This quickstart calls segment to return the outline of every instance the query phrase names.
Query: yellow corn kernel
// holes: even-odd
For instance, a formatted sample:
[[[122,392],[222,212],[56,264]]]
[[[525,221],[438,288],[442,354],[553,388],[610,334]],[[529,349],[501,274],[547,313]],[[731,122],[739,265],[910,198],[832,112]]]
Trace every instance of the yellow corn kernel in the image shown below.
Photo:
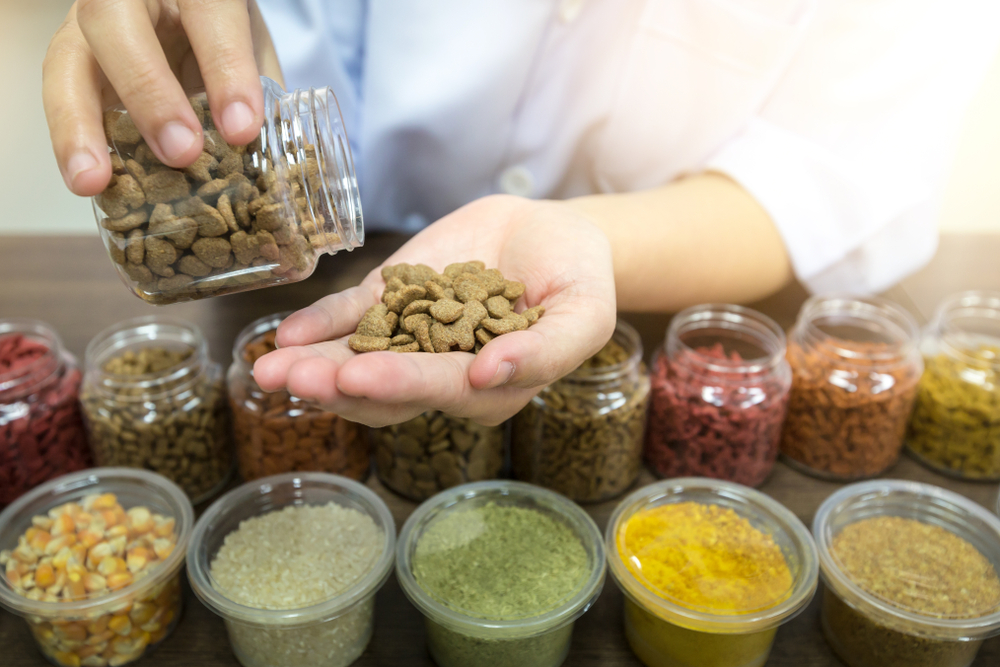
[[[51,564],[46,563],[38,566],[35,572],[35,579],[36,585],[45,588],[47,588],[54,584],[56,580],[56,574],[54,569]]]
[[[33,538],[40,532],[46,532],[36,527],[32,526],[27,529],[24,534],[24,538],[30,543]]]
[[[77,600],[85,598],[87,595],[86,589],[82,581],[76,582],[67,582],[62,591],[63,598],[67,600]]]
[[[9,584],[14,588],[21,588],[21,576],[19,572],[15,569],[11,568],[5,572],[5,576]]]
[[[127,637],[132,629],[132,624],[128,615],[114,615],[108,622],[108,629],[123,637]]]
[[[106,530],[105,534],[108,539],[119,537],[127,537],[129,533],[129,529],[125,524],[120,524],[112,527]]]
[[[141,506],[137,506],[130,509],[126,512],[127,518],[127,524],[132,531],[140,534],[145,533],[153,529],[154,525],[152,515],[148,508]]]
[[[86,644],[98,647],[99,652],[108,647],[104,646],[117,635],[115,632],[109,629],[94,635],[87,639]]]
[[[74,520],[67,512],[55,519],[51,532],[53,537],[75,533],[76,527]]]
[[[100,655],[92,655],[81,660],[81,667],[107,667],[108,663],[107,659],[106,659]]]
[[[111,545],[106,542],[101,542],[90,548],[87,557],[87,566],[91,569],[96,569],[99,563],[101,563],[104,559],[113,555],[113,551]]]
[[[150,641],[150,633],[147,632],[139,628],[133,628],[133,629],[129,636],[133,640],[135,651],[143,651],[148,645]]]
[[[126,561],[128,570],[134,574],[144,569],[150,558],[150,554],[144,547],[137,547],[128,551]]]
[[[52,560],[52,564],[55,569],[64,571],[69,564],[70,560],[74,558],[72,550],[68,547],[64,547],[54,555]]]
[[[75,650],[76,654],[81,658],[81,661],[86,658],[95,655],[99,652],[97,648],[93,646],[87,646],[85,645]],[[84,664],[82,661],[80,665]]]
[[[88,547],[79,543],[71,547],[70,547],[73,558],[75,558],[77,562],[81,563],[85,563],[88,552]]]
[[[45,553],[45,550],[48,544],[52,539],[52,535],[46,531],[37,529],[37,531],[33,536],[29,538],[29,544],[33,550],[39,553]]]
[[[53,629],[55,635],[60,639],[77,642],[84,642],[87,638],[87,631],[83,625],[76,623],[69,623],[64,625],[56,626]]]
[[[32,522],[33,526],[40,528],[47,531],[50,530],[53,524],[53,520],[45,516],[37,515],[32,517]]]
[[[88,529],[93,519],[93,514],[87,511],[81,511],[74,519],[78,531]]]
[[[89,549],[103,540],[103,531],[99,532],[88,528],[88,529],[82,531],[77,535],[79,543],[87,549]]]
[[[63,667],[81,667],[81,659],[74,653],[66,651],[59,651],[52,654],[53,659],[60,665]]]
[[[87,591],[91,593],[103,591],[107,588],[107,580],[99,574],[95,573],[87,573],[83,576],[82,581],[83,585]]]
[[[75,557],[71,557],[67,564],[66,572],[68,579],[72,582],[76,582],[81,581],[84,576],[88,573],[86,568],[77,561]]]
[[[39,554],[37,554],[26,541],[17,546],[11,553],[11,558],[20,562],[31,565],[37,562],[39,558]]]
[[[21,576],[20,584],[21,588],[27,590],[32,589],[35,585],[34,576],[34,572],[29,572]]]
[[[118,564],[119,559],[111,555],[102,558],[96,569],[100,575],[108,577],[118,572],[119,571]]]
[[[27,599],[35,601],[42,601],[45,595],[44,589],[33,587],[24,594]]]
[[[102,634],[107,630],[109,621],[111,616],[104,614],[87,625],[86,630],[92,635]]]
[[[121,655],[114,655],[108,659],[107,663],[108,667],[121,667],[136,660],[142,656],[142,651]]]
[[[128,585],[133,582],[133,575],[128,572],[119,572],[112,575],[107,578],[107,584],[109,589],[116,590]]]
[[[155,522],[154,534],[158,537],[167,538],[173,535],[176,522],[174,518],[166,518],[157,516],[160,518]]]
[[[125,523],[127,517],[124,508],[118,505],[111,510],[114,514],[116,518],[116,523],[121,524]]]
[[[94,499],[90,509],[93,510],[111,510],[118,506],[117,497],[112,493],[105,493]]]
[[[151,621],[157,610],[155,606],[149,603],[141,602],[135,602],[129,616],[135,626],[142,626]]]
[[[77,516],[83,512],[82,507],[78,503],[74,502],[69,502],[64,505],[64,513],[68,515],[75,520]]]
[[[52,538],[45,546],[44,553],[47,555],[55,555],[63,549],[73,546],[77,542],[75,534],[65,534]]]
[[[57,571],[56,574],[54,583],[48,587],[46,592],[54,595],[58,595],[68,583],[68,577],[64,571]]]
[[[164,538],[159,538],[155,540],[154,539],[153,548],[155,554],[160,560],[164,560],[170,555],[174,548],[175,544],[171,540]]]
[[[124,555],[127,542],[127,537],[123,535],[109,540],[108,543],[111,547],[114,555],[119,556]]]
[[[104,523],[106,528],[110,528],[118,523],[118,519],[115,513],[110,510],[103,510],[98,513]]]

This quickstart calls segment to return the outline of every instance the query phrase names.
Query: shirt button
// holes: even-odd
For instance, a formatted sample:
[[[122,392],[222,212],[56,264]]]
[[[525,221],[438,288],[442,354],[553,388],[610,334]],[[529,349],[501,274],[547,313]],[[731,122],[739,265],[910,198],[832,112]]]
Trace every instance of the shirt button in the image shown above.
[[[500,189],[507,194],[524,197],[529,197],[533,193],[535,185],[534,178],[530,171],[523,166],[514,166],[505,170],[501,175],[499,181]]]
[[[579,16],[585,0],[563,0],[560,5],[558,12],[560,21],[567,24],[572,22]]]

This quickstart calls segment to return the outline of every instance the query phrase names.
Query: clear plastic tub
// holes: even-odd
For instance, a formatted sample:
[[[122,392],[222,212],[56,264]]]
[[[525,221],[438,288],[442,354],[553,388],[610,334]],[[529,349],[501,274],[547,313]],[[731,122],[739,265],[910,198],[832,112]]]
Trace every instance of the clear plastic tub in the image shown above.
[[[65,667],[97,667],[125,665],[141,658],[171,634],[181,614],[182,604],[180,573],[194,522],[192,506],[183,491],[164,477],[147,471],[122,468],[97,468],[70,474],[50,481],[18,499],[0,515],[0,550],[17,547],[19,537],[32,525],[32,518],[64,503],[75,502],[90,494],[114,493],[124,509],[142,505],[154,512],[175,519],[176,544],[169,556],[147,575],[122,588],[103,596],[70,601],[48,602],[29,599],[16,592],[5,577],[0,577],[0,606],[25,618],[42,653],[51,663]],[[116,618],[126,623],[132,630],[124,633],[110,630]]]
[[[726,481],[704,478],[679,478],[659,482],[636,491],[621,502],[609,521],[605,536],[610,572],[625,596],[625,633],[633,652],[649,667],[758,667],[766,663],[778,626],[793,618],[807,606],[815,593],[818,577],[816,549],[808,530],[787,508],[754,489]],[[654,592],[649,584],[636,577],[622,559],[620,548],[626,522],[638,512],[681,501],[732,509],[739,517],[747,519],[752,527],[771,536],[780,549],[791,575],[791,585],[777,604],[753,610],[692,608]]]
[[[821,617],[824,634],[834,650],[849,667],[966,667],[972,663],[984,639],[1000,633],[1000,607],[972,618],[937,617],[918,612],[872,594],[848,577],[832,550],[832,542],[844,528],[858,521],[879,517],[902,517],[945,529],[971,544],[997,570],[1000,566],[1000,519],[982,507],[962,496],[931,485],[899,480],[874,480],[847,486],[830,496],[817,511],[813,524],[825,589]],[[924,572],[916,586],[923,597],[935,596],[935,581]],[[913,573],[901,573],[912,579]],[[945,555],[950,561],[953,552]]]
[[[424,615],[429,653],[439,667],[556,667],[564,661],[569,650],[574,622],[588,610],[602,590],[605,577],[605,554],[599,530],[591,518],[578,506],[559,494],[529,484],[503,480],[492,480],[455,487],[438,494],[421,505],[406,522],[401,532],[397,549],[396,573],[405,594]],[[490,503],[503,507],[527,508],[538,511],[569,528],[580,540],[586,554],[586,572],[575,589],[556,606],[539,614],[504,620],[474,616],[447,605],[422,588],[413,574],[413,555],[422,536],[436,521],[452,516],[452,512],[478,508]]]
[[[201,516],[195,528],[188,551],[190,584],[198,598],[225,621],[232,648],[238,660],[246,667],[343,667],[350,664],[363,653],[371,637],[374,625],[375,594],[387,580],[392,567],[395,550],[395,524],[387,506],[373,491],[353,480],[325,473],[285,473],[248,482],[221,497]],[[330,502],[365,513],[371,517],[384,534],[382,551],[365,575],[332,598],[307,607],[276,610],[255,608],[236,603],[218,591],[211,575],[211,565],[227,535],[237,529],[242,521],[293,505],[324,505]]]

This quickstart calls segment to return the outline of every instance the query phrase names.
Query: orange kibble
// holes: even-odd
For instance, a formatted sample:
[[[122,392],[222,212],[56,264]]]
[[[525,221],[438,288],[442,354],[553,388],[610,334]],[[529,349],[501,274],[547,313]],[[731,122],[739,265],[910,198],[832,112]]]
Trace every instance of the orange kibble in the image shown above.
[[[103,540],[103,531],[100,532],[95,530],[88,529],[80,531],[77,536],[78,543],[83,545],[87,550]]]
[[[52,527],[51,533],[53,537],[75,533],[76,527],[74,520],[68,513],[63,513],[56,518]]]
[[[99,574],[95,573],[87,573],[82,577],[82,582],[86,590],[91,593],[103,591],[107,588],[107,580]]]
[[[108,629],[123,637],[127,637],[132,629],[132,623],[130,619],[127,615],[114,615],[108,623]]]
[[[92,510],[111,510],[118,506],[117,497],[112,493],[106,493],[95,498],[91,507]]]
[[[107,586],[112,590],[116,590],[130,584],[133,580],[133,575],[128,572],[119,572],[108,577],[107,578]]]
[[[39,587],[48,588],[54,584],[56,580],[56,574],[54,569],[50,563],[43,563],[36,568],[35,575],[35,582]]]
[[[52,654],[53,659],[60,665],[63,667],[81,667],[81,659],[75,653],[64,651],[59,651]]]
[[[164,538],[159,538],[153,541],[153,549],[156,556],[161,560],[165,560],[170,555],[174,548],[175,544],[171,540]]]

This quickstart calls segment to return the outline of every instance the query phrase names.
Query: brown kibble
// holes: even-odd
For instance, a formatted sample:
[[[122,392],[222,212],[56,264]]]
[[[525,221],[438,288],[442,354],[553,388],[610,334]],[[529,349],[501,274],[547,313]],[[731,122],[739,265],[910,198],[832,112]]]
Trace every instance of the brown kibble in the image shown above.
[[[482,328],[478,328],[475,332],[476,339],[481,345],[485,345],[493,339],[495,335]]]
[[[382,274],[383,279],[388,283],[391,278],[396,277],[406,284],[422,286],[427,280],[440,280],[440,275],[430,267],[424,264],[412,265],[403,263],[396,265],[383,267]]]
[[[521,314],[527,321],[529,326],[535,323],[545,312],[545,307],[540,305],[526,310]]]
[[[172,206],[168,204],[157,204],[154,208],[150,216],[149,221],[151,226],[160,224],[165,221],[176,217]]]
[[[229,183],[224,179],[214,179],[198,187],[197,192],[197,196],[207,199],[211,199],[217,196],[229,188]]]
[[[137,144],[142,141],[142,137],[129,114],[121,111],[111,112],[113,120],[109,137],[115,145],[116,149],[120,151],[122,145],[132,145]]]
[[[120,156],[116,152],[110,153],[110,157],[113,173],[119,175],[126,173],[126,168],[125,163]]]
[[[388,339],[392,337],[395,323],[391,323],[388,319],[388,308],[383,304],[377,304],[370,307],[366,312],[360,321],[357,327],[357,333],[363,336],[372,337],[386,337],[388,348]]]
[[[464,351],[472,351],[475,345],[474,331],[488,315],[485,307],[478,301],[470,301],[465,304],[461,318],[451,325],[435,322],[430,329],[430,337],[435,352],[446,352],[455,346]]]
[[[259,238],[255,235],[250,235],[243,231],[238,231],[230,236],[230,243],[237,262],[244,264],[248,264],[256,258],[260,256],[260,245]]]
[[[202,152],[195,162],[184,169],[185,173],[193,178],[196,182],[206,183],[213,180],[213,176],[211,172],[216,169],[219,165],[218,161],[208,152]]]
[[[494,318],[502,319],[513,311],[510,301],[502,296],[493,296],[486,300],[485,305],[490,316]]]
[[[123,265],[127,262],[125,250],[127,246],[127,241],[123,233],[117,232],[110,232],[107,237],[109,253],[113,261],[118,264]]]
[[[211,129],[204,132],[204,143],[205,151],[209,152],[218,160],[223,160],[231,151],[230,147],[217,130]]]
[[[444,275],[454,281],[454,279],[463,273],[477,274],[485,269],[485,264],[481,261],[472,261],[461,263],[454,263],[447,266],[444,271]]]
[[[424,286],[427,291],[428,298],[434,301],[445,299],[454,299],[454,290],[447,289],[437,282],[429,280],[424,282]]]
[[[300,235],[294,237],[293,242],[285,245],[279,245],[279,263],[283,270],[280,271],[282,273],[293,268],[298,271],[306,271],[310,266],[313,252],[308,240]],[[286,266],[291,268],[284,269]]]
[[[154,225],[151,221],[149,228],[149,233],[164,237],[173,243],[177,248],[184,249],[189,248],[196,238],[198,233],[198,227],[196,222],[189,218],[178,218],[174,217]]]
[[[383,293],[383,301],[387,306],[389,310],[398,314],[402,312],[408,305],[414,301],[421,300],[426,296],[426,292],[425,288],[417,284],[407,284],[406,286],[397,291]]]
[[[128,232],[140,226],[147,221],[148,213],[144,210],[138,210],[119,218],[107,218],[101,221],[101,224],[104,228],[114,232]]]
[[[216,206],[217,209],[222,216],[231,232],[237,232],[240,228],[231,205],[230,199],[227,194],[221,194],[218,199]]]
[[[195,255],[184,255],[178,262],[177,266],[180,272],[196,277],[203,277],[211,274],[212,268]]]
[[[250,216],[248,210],[246,201],[241,200],[237,200],[233,208],[235,216],[240,226],[244,228],[249,228],[251,224]]]
[[[431,300],[419,299],[410,303],[405,307],[400,315],[400,317],[404,319],[414,314],[427,313],[434,304],[435,302]]]
[[[386,284],[385,291],[388,292],[394,292],[404,288],[407,285],[400,278],[396,277],[391,277]]]
[[[285,212],[283,204],[279,203],[271,203],[263,206],[257,211],[254,225],[256,229],[273,232],[281,227],[285,224]]]
[[[191,248],[197,258],[209,266],[215,268],[226,268],[229,264],[231,260],[231,246],[228,240],[220,238],[200,238],[192,244]]]
[[[390,346],[389,350],[393,352],[404,353],[421,352],[421,345],[415,341],[413,342],[401,345],[394,345]]]
[[[519,314],[511,312],[502,319],[484,319],[480,326],[487,331],[495,335],[500,335],[526,329],[528,325],[526,318]]]
[[[243,174],[243,156],[235,152],[231,152],[222,159],[218,165],[218,173],[220,177],[224,178],[234,173]]]
[[[157,283],[157,289],[162,292],[175,292],[184,290],[190,287],[194,281],[192,277],[181,273],[175,275],[161,278]]]
[[[200,99],[196,97],[189,98],[189,102],[197,117],[200,125],[204,127],[206,119],[211,117],[206,115],[206,112]]]
[[[356,334],[350,337],[348,343],[350,348],[357,352],[386,351],[390,346],[390,337],[379,337]]]
[[[489,296],[488,292],[475,275],[467,272],[455,276],[452,281],[455,292],[456,299],[464,304],[473,301],[485,301]]]
[[[142,179],[141,186],[147,202],[152,204],[165,203],[178,200],[190,195],[190,186],[183,172],[164,170],[149,175]]]
[[[199,197],[191,197],[175,205],[175,209],[178,214],[192,219],[198,225],[198,233],[205,237],[220,237],[228,231],[229,227],[221,213]]]
[[[131,209],[137,209],[145,203],[145,196],[136,179],[129,174],[114,175],[109,186],[98,198],[98,204],[105,213],[112,217],[122,217]]]
[[[513,303],[525,293],[525,286],[523,283],[507,280],[505,284],[502,294],[503,297],[509,300]]]
[[[257,237],[261,256],[270,262],[278,262],[280,254],[279,249],[273,236],[268,231],[258,231],[255,236]]]
[[[146,264],[153,272],[165,277],[170,277],[174,275],[173,271],[170,267],[177,259],[178,255],[177,251],[171,243],[155,236],[147,236],[144,242],[145,244]]]
[[[129,232],[127,239],[126,256],[129,262],[140,265],[143,261],[145,252],[144,241],[144,232],[140,229],[135,229]]]
[[[415,341],[415,338],[412,334],[405,333],[394,336],[390,341],[392,346],[398,346],[407,345]]]
[[[270,231],[276,243],[280,246],[287,245],[293,242],[297,234],[295,226],[291,222],[284,221],[277,229]]]
[[[150,283],[154,280],[154,276],[148,267],[144,264],[134,264],[128,263],[124,265],[124,269],[131,279],[137,283]]]
[[[497,269],[489,269],[475,275],[485,289],[490,297],[502,295],[505,289],[505,280],[501,272]]]
[[[452,323],[459,319],[464,311],[464,306],[460,303],[456,301],[442,299],[433,303],[429,310],[430,314],[438,321],[444,323]]]
[[[167,168],[159,160],[148,146],[144,143],[140,143],[135,149],[134,158],[137,163],[141,165],[147,173],[154,169]]]

